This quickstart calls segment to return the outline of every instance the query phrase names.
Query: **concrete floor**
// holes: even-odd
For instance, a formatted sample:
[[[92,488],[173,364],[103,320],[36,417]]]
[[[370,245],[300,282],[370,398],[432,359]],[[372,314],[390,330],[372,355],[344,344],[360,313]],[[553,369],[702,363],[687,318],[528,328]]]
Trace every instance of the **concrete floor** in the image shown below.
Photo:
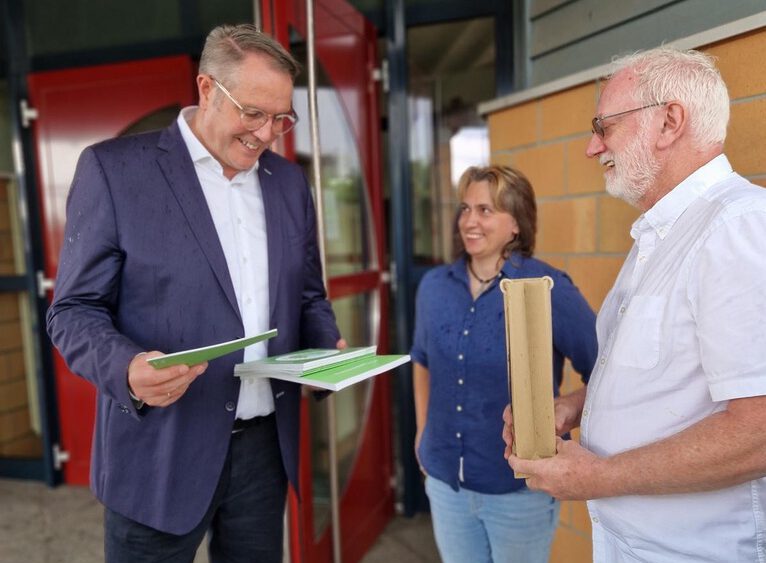
[[[102,508],[87,488],[64,486],[52,489],[38,482],[0,479],[0,560],[4,563],[97,563],[103,560]],[[361,563],[437,563],[439,559],[431,530],[430,517],[420,514],[413,518],[398,517],[393,519],[377,542],[364,558]],[[202,548],[196,558],[194,563],[208,563]]]

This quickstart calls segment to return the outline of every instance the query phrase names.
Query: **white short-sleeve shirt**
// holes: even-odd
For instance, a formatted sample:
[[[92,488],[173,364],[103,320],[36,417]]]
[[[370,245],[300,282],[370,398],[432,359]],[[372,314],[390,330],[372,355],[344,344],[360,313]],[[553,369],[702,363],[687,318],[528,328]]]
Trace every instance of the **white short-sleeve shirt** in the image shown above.
[[[690,175],[635,222],[631,231],[634,244],[597,318],[599,357],[589,383],[582,419],[582,444],[599,456],[610,456],[672,436],[713,413],[725,409],[729,399],[766,395],[766,192],[734,173],[725,155],[720,155]],[[708,493],[615,497],[588,502],[593,528],[595,562],[707,562],[766,561],[766,478]]]

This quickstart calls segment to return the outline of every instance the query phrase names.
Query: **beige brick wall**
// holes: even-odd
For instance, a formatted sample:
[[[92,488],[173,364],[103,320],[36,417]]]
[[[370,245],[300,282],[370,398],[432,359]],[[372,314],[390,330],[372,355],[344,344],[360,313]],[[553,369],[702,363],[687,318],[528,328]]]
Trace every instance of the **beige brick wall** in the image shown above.
[[[40,437],[31,429],[29,404],[22,336],[22,322],[19,295],[15,293],[0,293],[0,457],[39,457],[42,451]],[[17,274],[14,260],[11,228],[8,181],[0,177],[0,275],[13,275]]]
[[[492,162],[517,167],[530,177],[538,198],[539,216],[538,257],[568,272],[593,308],[598,310],[633,242],[629,235],[630,225],[639,215],[638,211],[604,193],[601,167],[596,161],[585,157],[585,148],[590,137],[590,121],[594,114],[599,90],[598,80],[493,112],[488,117]],[[766,58],[766,28],[701,48],[716,57],[732,99],[731,121],[725,150],[735,169],[759,185],[766,187],[766,96],[766,74],[762,63]],[[584,563],[591,560],[590,523],[584,502],[564,502],[550,560],[555,563]],[[570,391],[580,384],[568,368],[563,390]]]

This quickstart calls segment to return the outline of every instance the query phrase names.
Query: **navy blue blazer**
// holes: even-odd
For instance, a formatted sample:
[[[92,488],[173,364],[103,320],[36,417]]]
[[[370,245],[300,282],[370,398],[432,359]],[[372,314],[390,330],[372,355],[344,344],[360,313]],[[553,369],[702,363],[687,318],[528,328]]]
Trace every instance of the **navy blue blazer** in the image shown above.
[[[234,339],[245,335],[226,261],[190,156],[176,123],[165,130],[106,141],[83,150],[67,201],[67,219],[53,302],[47,314],[48,333],[72,371],[96,385],[98,397],[90,485],[97,497],[112,510],[158,530],[178,534],[187,533],[200,522],[209,505],[227,453],[239,390],[239,380],[233,376],[233,365],[244,360],[242,351],[211,361],[208,370],[193,383],[182,398],[168,408],[133,409],[127,386],[127,366],[138,352],[155,349],[168,353]],[[322,283],[314,206],[307,180],[300,167],[267,150],[260,158],[258,173],[263,195],[267,227],[271,328],[278,328],[278,336],[268,342],[270,356],[306,347],[334,348],[340,335]],[[287,476],[297,491],[300,386],[272,380],[280,447]]]

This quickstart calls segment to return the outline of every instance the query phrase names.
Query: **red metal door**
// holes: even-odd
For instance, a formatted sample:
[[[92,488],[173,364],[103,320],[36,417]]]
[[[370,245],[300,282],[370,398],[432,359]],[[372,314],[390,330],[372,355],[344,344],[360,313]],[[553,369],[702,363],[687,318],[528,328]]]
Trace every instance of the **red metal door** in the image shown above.
[[[87,145],[131,131],[164,126],[176,116],[180,107],[192,104],[195,98],[193,65],[188,57],[168,57],[156,59],[92,67],[35,73],[29,76],[30,103],[38,112],[39,117],[33,124],[33,132],[36,146],[45,253],[45,276],[52,279],[56,276],[65,220],[65,202],[79,154]],[[92,432],[95,413],[95,391],[89,383],[69,372],[62,358],[54,350],[54,359],[61,442],[60,447],[69,453],[69,461],[63,466],[64,481],[71,484],[88,484]]]
[[[359,326],[346,321],[346,302],[355,300],[357,308],[375,328],[366,334],[372,341],[353,340],[352,345],[376,343],[382,353],[388,350],[388,286],[385,280],[386,264],[378,99],[378,85],[374,78],[377,38],[375,28],[345,0],[314,0],[316,49],[319,86],[317,96],[319,120],[327,266],[330,296],[343,334],[348,340],[358,336]],[[366,388],[354,386],[355,398],[336,393],[336,405],[357,404],[357,413],[349,414],[348,409],[338,408],[337,423],[352,421],[359,426],[350,438],[353,451],[343,456],[344,448],[339,445],[340,485],[339,513],[342,560],[346,563],[358,561],[374,542],[393,515],[394,498],[389,376],[381,376]],[[316,443],[326,431],[315,412],[322,408],[305,398],[302,411],[301,501],[291,494],[291,549],[293,562],[318,563],[332,560],[332,531],[321,489],[323,483],[316,469],[326,462]],[[264,21],[273,27],[268,30],[284,43],[291,37],[291,48],[297,56],[302,48],[300,38],[306,38],[305,0],[289,2],[264,2]],[[301,149],[301,132],[298,128],[287,149],[299,162],[310,158],[310,151]],[[298,110],[305,101],[305,87],[298,82],[294,101]],[[346,239],[356,236],[364,241],[351,245]],[[308,122],[306,105],[300,112],[303,121]],[[364,194],[353,195],[354,189]]]

